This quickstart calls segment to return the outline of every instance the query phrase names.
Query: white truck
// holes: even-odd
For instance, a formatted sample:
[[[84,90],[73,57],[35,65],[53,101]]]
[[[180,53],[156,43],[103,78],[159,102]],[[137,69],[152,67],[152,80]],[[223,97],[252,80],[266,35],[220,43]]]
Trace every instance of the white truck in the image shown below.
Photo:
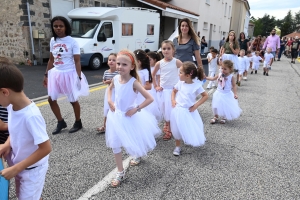
[[[82,8],[79,8],[72,10],[68,13],[68,17],[72,20],[72,32],[71,36],[79,43],[81,56],[81,66],[88,66],[93,69],[99,69],[103,62],[107,62],[108,55],[111,53],[117,53],[123,49],[128,49],[132,51],[139,49],[155,51],[158,49],[160,22],[160,15],[154,10],[140,8],[124,7],[113,8],[103,7],[86,7]]]

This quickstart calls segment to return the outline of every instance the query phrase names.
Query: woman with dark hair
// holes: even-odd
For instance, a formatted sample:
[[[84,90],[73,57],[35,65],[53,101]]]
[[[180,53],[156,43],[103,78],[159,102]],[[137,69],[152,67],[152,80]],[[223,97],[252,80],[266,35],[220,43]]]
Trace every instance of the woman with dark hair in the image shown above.
[[[243,32],[241,32],[239,36],[238,42],[239,42],[240,49],[244,49],[245,51],[246,52],[249,48],[249,40],[245,37],[245,33]]]
[[[280,49],[278,55],[278,57],[277,61],[280,61],[280,59],[282,55],[283,51],[284,53],[286,41],[286,37],[283,37],[280,41]]]
[[[205,55],[204,52],[205,47],[207,47],[207,43],[205,39],[205,36],[202,36],[201,41],[201,55]]]
[[[80,49],[78,43],[70,36],[71,32],[71,27],[67,19],[61,16],[56,16],[51,21],[51,25],[53,36],[50,41],[50,56],[44,78],[43,84],[48,90],[48,101],[53,112],[58,121],[56,129],[51,134],[58,134],[62,129],[68,127],[62,116],[56,100],[61,96],[67,96],[68,100],[72,104],[75,116],[75,122],[73,126],[69,131],[70,134],[81,129],[82,125],[80,115],[80,105],[78,101],[79,96],[87,96],[89,93],[89,87],[86,79],[84,75],[81,71],[80,56]]]
[[[180,20],[178,28],[179,37],[174,38],[173,42],[175,47],[175,58],[179,59],[182,62],[188,61],[192,61],[193,63],[193,56],[195,57],[198,67],[202,67],[202,61],[200,55],[199,48],[200,50],[200,43],[199,39],[192,26],[192,24],[190,20],[186,18]]]

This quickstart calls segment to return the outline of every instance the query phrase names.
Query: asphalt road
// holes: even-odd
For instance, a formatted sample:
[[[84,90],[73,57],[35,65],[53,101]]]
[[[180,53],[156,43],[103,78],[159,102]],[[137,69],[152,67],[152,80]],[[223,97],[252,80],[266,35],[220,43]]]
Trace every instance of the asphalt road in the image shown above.
[[[24,78],[24,91],[27,96],[32,99],[35,98],[47,95],[47,89],[43,87],[42,81],[43,83],[44,74],[46,69],[46,65],[31,66],[23,65],[16,66],[20,69],[23,74]],[[104,71],[108,69],[108,67],[105,63],[102,68],[98,70],[90,70],[89,68],[85,67],[82,68],[82,71],[85,75],[89,84],[93,84],[102,82],[102,78]]]
[[[243,111],[240,118],[222,125],[218,124],[210,125],[208,121],[212,118],[211,103],[211,97],[198,109],[203,120],[207,141],[205,145],[199,148],[182,145],[182,154],[178,157],[172,156],[175,140],[165,141],[159,138],[155,150],[142,160],[141,164],[136,167],[130,167],[127,171],[125,180],[118,189],[108,187],[87,199],[128,199],[132,200],[149,199],[227,199],[261,199],[265,200],[278,199],[290,200],[300,199],[300,158],[300,137],[299,133],[300,103],[299,93],[300,89],[300,64],[291,64],[283,57],[282,61],[274,63],[268,77],[262,75],[262,68],[258,74],[249,75],[247,82],[243,82],[238,89],[239,104]],[[112,151],[105,146],[105,135],[96,133],[95,129],[103,123],[102,114],[104,88],[94,88],[88,97],[81,98],[82,120],[84,128],[77,133],[69,134],[68,130],[74,122],[73,112],[70,104],[65,100],[58,101],[63,115],[69,127],[58,135],[52,136],[51,131],[56,127],[56,120],[47,104],[38,104],[47,124],[47,128],[53,149],[49,161],[50,165],[43,194],[43,200],[51,199],[60,200],[78,199],[87,191],[100,181],[115,168]],[[10,199],[16,199],[12,183],[11,185]],[[124,152],[124,159],[128,156]]]

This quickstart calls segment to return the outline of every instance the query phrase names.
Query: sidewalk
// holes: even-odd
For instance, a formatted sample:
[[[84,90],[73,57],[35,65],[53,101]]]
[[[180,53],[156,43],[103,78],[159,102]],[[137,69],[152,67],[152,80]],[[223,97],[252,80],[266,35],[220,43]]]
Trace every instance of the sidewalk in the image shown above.
[[[139,166],[127,168],[126,178],[119,188],[104,187],[88,199],[140,199],[244,199],[265,199],[300,199],[299,188],[300,175],[299,171],[300,165],[299,159],[300,151],[299,147],[300,141],[299,129],[300,105],[299,93],[300,87],[300,63],[292,65],[283,56],[282,61],[274,63],[268,77],[262,75],[262,68],[259,69],[258,74],[248,75],[248,81],[244,81],[238,89],[239,104],[243,111],[242,116],[238,119],[222,125],[218,124],[211,125],[208,121],[212,118],[211,103],[211,97],[198,109],[203,120],[207,141],[205,145],[199,148],[194,148],[182,145],[182,154],[178,157],[172,156],[175,140],[165,141],[159,138],[156,149],[143,159]],[[66,133],[75,121],[71,105],[63,100],[59,102],[63,115],[69,127],[61,134],[53,136],[49,134],[53,149],[49,161],[50,165],[43,194],[43,199],[78,199],[101,180],[115,168],[114,158],[111,150],[106,147],[104,134],[97,134],[95,129],[102,124],[102,113],[104,89],[96,88],[89,96],[81,99],[83,130],[73,134]],[[43,105],[40,109],[46,121],[48,134],[55,128],[56,121],[48,105]],[[10,195],[11,199],[15,199],[15,194],[12,188]],[[124,161],[127,156],[124,152]]]

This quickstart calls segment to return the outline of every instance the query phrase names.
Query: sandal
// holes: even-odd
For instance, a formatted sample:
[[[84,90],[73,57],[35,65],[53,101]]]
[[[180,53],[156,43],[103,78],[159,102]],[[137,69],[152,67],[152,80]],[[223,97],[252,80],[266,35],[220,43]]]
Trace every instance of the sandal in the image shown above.
[[[117,172],[116,177],[117,178],[114,178],[111,182],[111,186],[114,187],[118,187],[124,179],[125,175],[125,170],[121,171],[123,172]]]
[[[166,141],[170,140],[172,137],[172,132],[171,131],[167,131],[163,137],[163,140]]]
[[[210,120],[210,124],[214,124],[218,122],[218,118],[216,117],[214,117],[214,118]]]
[[[97,127],[97,131],[100,133],[105,133],[106,129],[105,126],[103,126],[98,128]]]
[[[130,166],[136,166],[140,164],[141,160],[140,158],[134,158],[130,160]]]
[[[220,119],[220,124],[225,124],[226,123],[226,119],[222,119],[221,121]]]

